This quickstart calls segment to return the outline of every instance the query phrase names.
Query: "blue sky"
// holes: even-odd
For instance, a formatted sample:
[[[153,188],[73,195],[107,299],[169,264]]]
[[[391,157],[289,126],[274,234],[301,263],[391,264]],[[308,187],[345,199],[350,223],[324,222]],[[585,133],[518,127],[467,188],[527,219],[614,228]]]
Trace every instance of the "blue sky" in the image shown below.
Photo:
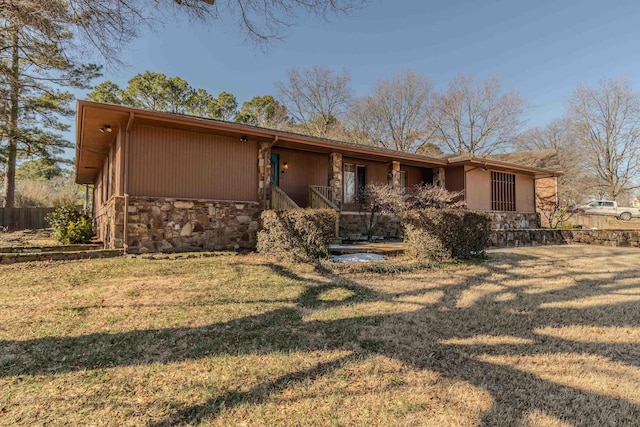
[[[286,69],[296,65],[303,68],[318,64],[337,70],[348,69],[352,76],[352,85],[357,95],[367,94],[378,80],[391,77],[398,71],[410,68],[429,75],[437,89],[444,89],[450,79],[461,72],[472,73],[478,78],[500,77],[504,89],[520,91],[530,106],[527,115],[529,126],[544,125],[550,120],[563,114],[567,98],[579,83],[593,85],[603,78],[628,77],[636,90],[640,90],[640,3],[635,1],[515,0],[463,0],[393,1],[371,0],[364,8],[346,16],[335,17],[330,22],[305,17],[288,31],[285,41],[274,41],[264,51],[244,41],[234,22],[220,23],[210,29],[178,19],[153,32],[146,32],[126,49],[124,60],[130,65],[118,71],[106,71],[103,79],[113,80],[122,85],[135,74],[149,70],[182,77],[195,87],[203,88],[214,94],[224,91],[233,93],[240,103],[257,95],[276,94],[274,82],[284,79]]]

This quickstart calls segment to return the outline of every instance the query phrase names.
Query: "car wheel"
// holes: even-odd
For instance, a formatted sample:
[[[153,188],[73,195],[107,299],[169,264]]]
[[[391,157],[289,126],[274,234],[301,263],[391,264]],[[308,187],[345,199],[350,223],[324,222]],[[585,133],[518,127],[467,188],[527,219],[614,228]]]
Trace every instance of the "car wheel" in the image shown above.
[[[620,214],[619,219],[625,221],[629,221],[632,217],[631,213],[627,212],[624,212]]]

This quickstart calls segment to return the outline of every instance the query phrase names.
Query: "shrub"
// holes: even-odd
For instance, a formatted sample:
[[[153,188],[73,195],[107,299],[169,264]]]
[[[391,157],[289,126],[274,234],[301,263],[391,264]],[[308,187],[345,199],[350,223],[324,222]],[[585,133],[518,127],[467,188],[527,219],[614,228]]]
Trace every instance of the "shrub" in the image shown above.
[[[336,226],[338,215],[336,211],[329,209],[293,209],[285,211],[276,211],[270,210],[262,212],[262,228],[258,233],[257,249],[260,253],[281,255],[286,254],[291,255],[294,261],[314,261],[328,256],[327,244],[335,238]]]
[[[362,200],[359,206],[359,213],[366,231],[368,241],[372,240],[374,231],[383,214],[397,214],[403,210],[404,204],[402,194],[388,185],[380,184],[367,184],[362,195]]]
[[[68,224],[67,229],[67,237],[68,243],[90,243],[93,236],[92,221],[87,216],[82,216],[77,221],[73,221]]]
[[[405,235],[405,254],[419,258],[427,258],[441,261],[447,258],[466,259],[482,254],[487,246],[490,228],[490,218],[485,214],[478,212],[454,209],[426,209],[422,210],[413,210],[404,212],[401,217]]]
[[[405,199],[405,205],[407,210],[416,210],[434,208],[443,209],[447,208],[454,209],[461,209],[466,207],[466,203],[464,200],[464,191],[450,191],[442,187],[422,183],[414,186],[408,189]]]
[[[92,222],[90,218],[82,214],[76,206],[72,205],[63,205],[45,217],[53,229],[53,235],[56,239],[65,244],[76,243],[89,243],[93,235]]]
[[[359,211],[367,236],[367,240],[371,241],[376,227],[380,221],[383,214],[398,215],[408,210],[414,210],[434,208],[441,209],[462,209],[466,207],[463,191],[452,192],[441,187],[428,184],[419,184],[402,191],[397,190],[388,185],[382,184],[368,184],[364,189],[359,206]]]

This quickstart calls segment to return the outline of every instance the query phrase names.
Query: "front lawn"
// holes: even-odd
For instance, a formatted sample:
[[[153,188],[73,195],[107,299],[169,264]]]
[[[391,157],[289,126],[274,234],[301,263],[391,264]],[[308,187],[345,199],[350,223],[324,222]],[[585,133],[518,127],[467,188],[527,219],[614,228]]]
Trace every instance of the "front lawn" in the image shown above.
[[[338,269],[322,275],[309,266],[280,263],[254,255],[227,255],[176,259],[129,258],[0,266],[0,424],[47,425],[319,425],[593,425],[634,425],[640,418],[640,250],[581,246],[565,246],[493,251],[487,262],[397,274],[354,273]]]

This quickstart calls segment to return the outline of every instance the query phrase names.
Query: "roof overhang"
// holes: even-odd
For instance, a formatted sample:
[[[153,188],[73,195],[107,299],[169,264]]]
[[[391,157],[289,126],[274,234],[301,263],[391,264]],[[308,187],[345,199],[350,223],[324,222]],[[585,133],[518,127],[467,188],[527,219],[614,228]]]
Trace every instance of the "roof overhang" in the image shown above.
[[[284,131],[185,115],[145,110],[136,108],[81,100],[77,103],[76,182],[80,184],[93,184],[119,133],[131,129],[133,125],[145,125],[171,128],[194,132],[209,133],[237,138],[239,145],[241,138],[260,143],[270,143],[277,141],[274,146],[318,153],[338,152],[347,157],[389,162],[398,161],[405,165],[424,167],[444,167],[448,165],[486,165],[496,169],[529,174],[539,177],[560,175],[555,172],[516,165],[510,163],[472,157],[449,159],[441,159],[415,154],[303,135]],[[112,132],[101,132],[107,126],[111,128]]]
[[[548,178],[560,176],[563,173],[544,169],[523,166],[491,159],[475,157],[468,157],[462,158],[458,157],[448,159],[448,164],[454,166],[454,165],[465,166],[469,165],[478,168],[489,168],[493,170],[531,175],[536,179]]]
[[[80,184],[92,184],[99,172],[119,131],[135,125],[144,125],[166,127],[194,132],[209,133],[237,138],[246,137],[252,141],[272,143],[277,138],[276,147],[289,148],[320,153],[338,152],[346,156],[381,161],[399,161],[403,164],[416,166],[431,167],[446,166],[446,160],[419,155],[303,135],[290,132],[216,120],[163,112],[152,111],[129,107],[80,100],[77,105],[76,182]],[[110,126],[113,132],[100,132],[106,126]]]

